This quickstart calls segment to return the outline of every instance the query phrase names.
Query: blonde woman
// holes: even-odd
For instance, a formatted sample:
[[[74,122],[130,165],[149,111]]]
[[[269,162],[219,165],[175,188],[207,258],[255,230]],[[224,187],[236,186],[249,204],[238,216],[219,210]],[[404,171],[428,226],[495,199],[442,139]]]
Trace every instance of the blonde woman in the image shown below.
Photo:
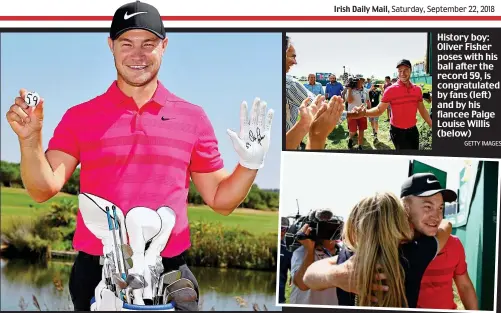
[[[418,298],[421,279],[428,265],[445,245],[452,230],[451,224],[443,219],[436,236],[423,236],[413,239],[414,232],[409,220],[409,211],[405,208],[401,200],[392,193],[386,192],[373,195],[358,202],[352,210],[343,230],[343,239],[345,246],[340,253],[337,259],[337,264],[341,264],[351,257],[353,261],[354,288],[358,295],[338,289],[339,305],[348,305],[394,307],[416,307]],[[379,283],[388,287],[387,291],[373,291]],[[377,278],[378,272],[386,273],[386,278],[383,282]]]

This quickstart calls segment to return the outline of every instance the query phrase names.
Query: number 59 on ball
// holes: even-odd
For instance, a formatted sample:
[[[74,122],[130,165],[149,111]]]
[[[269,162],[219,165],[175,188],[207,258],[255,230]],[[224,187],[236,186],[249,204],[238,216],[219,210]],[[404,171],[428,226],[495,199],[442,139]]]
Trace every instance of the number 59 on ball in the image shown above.
[[[34,107],[39,104],[40,99],[39,95],[35,92],[28,92],[26,95],[24,100],[26,104],[30,107]]]

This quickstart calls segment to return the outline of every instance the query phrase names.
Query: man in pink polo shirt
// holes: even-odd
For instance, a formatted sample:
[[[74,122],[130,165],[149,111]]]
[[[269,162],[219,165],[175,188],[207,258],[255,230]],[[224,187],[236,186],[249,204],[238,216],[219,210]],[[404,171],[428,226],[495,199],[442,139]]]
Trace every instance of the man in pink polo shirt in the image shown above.
[[[191,246],[187,210],[187,196],[191,178],[206,203],[215,211],[227,216],[244,200],[255,179],[258,169],[262,168],[270,142],[270,131],[273,114],[271,109],[266,116],[266,103],[256,99],[253,105],[251,119],[247,119],[247,105],[242,103],[240,134],[227,130],[240,159],[239,164],[230,175],[224,170],[214,130],[203,108],[185,101],[167,90],[158,79],[158,73],[168,41],[160,14],[153,6],[138,1],[124,5],[117,10],[112,21],[108,43],[115,62],[118,77],[103,94],[67,110],[56,128],[45,153],[42,146],[43,98],[35,108],[28,107],[24,100],[27,91],[22,89],[7,114],[7,120],[19,138],[21,153],[21,169],[24,186],[35,201],[44,202],[56,195],[71,176],[77,166],[81,163],[80,192],[93,194],[112,202],[126,214],[132,207],[143,206],[155,210],[162,206],[168,206],[176,212],[176,222],[166,246],[162,252],[164,271],[180,270],[183,278],[191,279],[198,293],[197,281],[183,259],[183,253]],[[79,211],[73,245],[78,254],[71,272],[69,287],[75,310],[88,311],[95,288],[101,279],[100,257],[103,253],[103,244],[85,225]],[[176,304],[176,310],[198,310],[198,301],[192,303]]]
[[[418,111],[431,129],[432,122],[428,112],[423,103],[422,96],[422,92],[419,86],[414,85],[410,80],[412,68],[410,61],[405,59],[398,62],[397,66],[398,72],[398,82],[385,89],[383,96],[379,105],[369,110],[362,108],[355,110],[360,113],[360,116],[371,117],[377,117],[384,113],[390,104],[391,105],[390,136],[394,145],[396,150],[419,150],[419,132],[416,126],[417,121],[416,116]]]

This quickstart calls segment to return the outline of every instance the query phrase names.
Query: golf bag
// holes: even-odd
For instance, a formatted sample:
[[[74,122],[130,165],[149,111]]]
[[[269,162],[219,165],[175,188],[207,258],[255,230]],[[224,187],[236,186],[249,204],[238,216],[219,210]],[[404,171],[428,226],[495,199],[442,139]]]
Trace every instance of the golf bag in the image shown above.
[[[136,207],[130,210],[125,218],[120,209],[112,203],[93,194],[83,193],[79,195],[79,206],[85,225],[103,244],[103,255],[100,262],[103,266],[102,279],[95,289],[91,305],[91,311],[173,311],[176,303],[191,302],[196,300],[198,296],[190,280],[182,278],[180,271],[174,271],[161,275],[164,270],[160,253],[165,247],[175,223],[176,217],[175,212],[168,207],[164,206],[154,210],[144,207]],[[149,303],[154,305],[145,305],[145,300]]]

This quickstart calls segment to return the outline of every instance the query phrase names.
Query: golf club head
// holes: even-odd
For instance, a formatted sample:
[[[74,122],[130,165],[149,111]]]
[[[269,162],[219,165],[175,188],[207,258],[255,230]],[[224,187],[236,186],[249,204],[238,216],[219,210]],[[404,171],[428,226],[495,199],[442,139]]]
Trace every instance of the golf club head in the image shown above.
[[[161,256],[157,256],[156,269],[156,273],[158,277],[164,272],[164,268]]]
[[[171,284],[175,281],[179,280],[181,277],[181,273],[179,270],[175,270],[164,274],[160,276],[159,282],[157,288],[157,295],[156,293],[157,298],[156,298],[158,303],[159,303],[163,300],[165,295],[163,294],[168,290],[163,287]]]
[[[144,277],[141,276],[137,274],[131,274],[127,276],[126,280],[126,284],[127,284],[129,288],[134,289],[140,289],[144,288],[147,284],[145,281]]]
[[[195,290],[191,288],[185,287],[187,288],[182,288],[166,294],[167,295],[164,299],[164,304],[171,303],[169,302],[174,302],[178,304],[181,303],[192,302],[197,300],[197,294]]]
[[[127,288],[128,284],[127,283],[122,277],[119,273],[113,273],[112,275],[112,279],[113,283],[119,287],[119,288],[123,290]]]
[[[133,254],[133,251],[130,245],[126,244],[122,244],[124,245],[121,245],[121,249],[125,259],[131,258]]]
[[[180,279],[181,277],[181,272],[178,270],[174,270],[162,275],[163,279],[159,281],[160,285],[160,289],[164,289],[162,288],[167,285],[167,286]]]
[[[155,278],[156,280],[153,287],[154,304],[156,304],[157,299],[158,295],[158,288],[162,273],[164,272],[164,267],[162,262],[162,258],[161,256],[157,256],[157,260],[155,265],[153,268],[149,268],[152,270],[152,279]]]
[[[103,241],[103,240],[111,235],[109,228],[105,207],[107,206],[111,208],[113,205],[117,208],[116,212],[119,224],[122,229],[123,234],[126,234],[124,219],[125,220],[122,210],[117,207],[116,205],[109,201],[98,196],[88,193],[80,193],[78,196],[79,206],[79,210],[81,214],[85,225],[96,237]],[[114,221],[113,215],[112,220]]]
[[[133,263],[132,258],[128,258],[126,259],[125,260],[125,268],[128,272],[133,266]]]
[[[171,284],[166,287],[169,293],[171,293],[177,290],[185,288],[189,288],[194,289],[194,284],[189,280],[185,278],[180,278]]]

